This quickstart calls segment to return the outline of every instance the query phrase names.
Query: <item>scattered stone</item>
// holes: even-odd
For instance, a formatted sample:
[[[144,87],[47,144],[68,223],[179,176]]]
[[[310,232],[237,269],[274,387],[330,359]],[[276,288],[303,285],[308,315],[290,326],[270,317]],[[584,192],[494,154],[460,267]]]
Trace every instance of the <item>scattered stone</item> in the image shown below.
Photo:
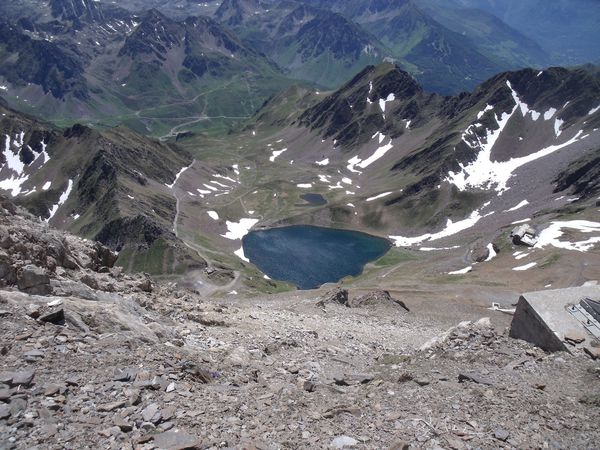
[[[37,349],[34,349],[24,353],[23,356],[27,361],[33,361],[44,358],[46,353],[42,351]]]
[[[157,403],[152,403],[142,410],[142,417],[145,422],[149,422],[154,424],[158,424],[161,420],[161,414],[159,406]]]
[[[92,289],[97,290],[99,289],[99,285],[98,280],[94,277],[87,273],[80,278],[80,281]]]
[[[136,369],[127,369],[125,370],[121,370],[115,373],[115,374],[112,379],[113,381],[124,382],[129,382],[135,380],[138,373]]]
[[[503,441],[507,441],[510,435],[508,431],[502,428],[498,428],[494,430],[494,437],[499,440]]]
[[[202,444],[200,440],[182,431],[167,431],[154,436],[154,446],[162,450],[189,450],[200,449]]]
[[[32,370],[30,371],[15,372],[12,376],[11,385],[16,386],[30,386],[33,382],[35,375],[35,371]]]
[[[114,420],[113,422],[115,426],[119,427],[119,429],[123,432],[129,432],[133,430],[133,425],[125,420],[125,419],[119,416],[117,416]]]
[[[333,448],[340,449],[356,446],[359,442],[355,439],[351,437],[344,435],[343,436],[339,436],[333,439],[331,445]]]
[[[123,408],[126,404],[126,402],[124,401],[116,401],[111,403],[103,404],[98,406],[97,409],[100,412],[111,412],[117,409]]]
[[[45,386],[44,391],[44,395],[47,396],[52,396],[56,395],[60,392],[61,388],[61,387],[55,384],[50,384]]]
[[[2,388],[1,390],[0,388],[0,401],[4,401],[4,402],[9,400],[11,396],[11,390],[6,388]]]
[[[316,385],[314,382],[310,381],[305,381],[302,383],[302,387],[305,391],[310,392],[314,392],[316,389]]]
[[[39,305],[35,304],[29,304],[27,308],[27,315],[32,318],[34,319],[38,319],[40,317],[41,313],[41,308]]]
[[[488,385],[493,385],[494,383],[490,380],[477,373],[473,372],[466,372],[458,374],[458,379],[459,383],[463,383],[463,382],[467,381],[479,384]]]
[[[38,320],[41,322],[51,323],[56,325],[60,325],[64,324],[65,320],[65,316],[63,308],[59,308],[40,316]]]
[[[565,340],[570,344],[575,345],[583,343],[586,340],[586,336],[581,333],[573,332],[564,335]]]
[[[149,293],[153,291],[153,286],[151,280],[147,278],[138,283],[137,287],[144,292],[148,292]]]
[[[420,377],[413,380],[420,386],[426,386],[430,384],[431,384],[431,379],[430,379],[426,377]]]
[[[9,405],[5,404],[0,404],[0,420],[9,418],[11,415],[11,409]]]

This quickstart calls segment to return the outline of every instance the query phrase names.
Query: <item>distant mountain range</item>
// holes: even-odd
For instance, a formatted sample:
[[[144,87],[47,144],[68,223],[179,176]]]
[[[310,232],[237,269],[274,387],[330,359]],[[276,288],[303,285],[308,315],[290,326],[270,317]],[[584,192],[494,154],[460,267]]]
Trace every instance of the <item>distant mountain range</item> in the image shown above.
[[[591,32],[598,8],[592,0],[577,0],[578,9],[568,17],[582,26],[570,25],[568,29],[577,29],[577,37],[565,37],[562,18],[570,9],[566,2],[558,2],[551,8],[542,8],[533,0],[501,6],[498,2],[459,0],[444,2],[437,0],[329,0],[227,0],[202,3],[175,1],[162,2],[130,0],[118,3],[89,0],[18,0],[0,5],[3,21],[0,25],[0,93],[12,106],[63,125],[78,122],[107,126],[125,124],[141,133],[168,138],[188,128],[222,130],[249,117],[270,96],[300,80],[321,90],[335,89],[367,66],[390,60],[410,73],[426,90],[448,95],[471,89],[494,74],[523,67],[544,67],[554,62],[598,61],[598,38]],[[555,33],[535,31],[535,27],[559,30]]]
[[[136,16],[125,10],[90,0],[74,3],[62,0],[48,2],[40,1],[39,16],[30,15],[15,22],[0,25],[3,64],[0,69],[0,83],[5,87],[2,94],[11,105],[59,123],[71,123],[78,121],[108,125],[126,124],[143,133],[155,135],[169,135],[182,123],[219,121],[231,117],[240,120],[252,114],[265,98],[290,84],[275,64],[263,55],[241,42],[235,35],[208,17],[193,17],[177,22],[154,9]]]

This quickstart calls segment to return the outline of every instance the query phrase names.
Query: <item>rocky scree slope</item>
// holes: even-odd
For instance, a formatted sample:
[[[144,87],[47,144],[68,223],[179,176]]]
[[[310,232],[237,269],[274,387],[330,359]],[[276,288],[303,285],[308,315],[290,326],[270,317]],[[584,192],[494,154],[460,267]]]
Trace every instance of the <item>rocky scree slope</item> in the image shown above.
[[[101,245],[70,236],[33,219],[4,198],[0,200],[0,234],[2,282],[0,289],[0,438],[5,448],[77,448],[88,447],[165,449],[242,447],[247,448],[462,448],[538,446],[580,448],[600,442],[596,423],[600,416],[600,366],[586,357],[545,353],[494,329],[488,319],[462,323],[443,332],[441,326],[391,300],[389,294],[373,293],[348,302],[348,291],[290,294],[273,298],[214,301],[169,284],[154,283],[142,275],[127,275],[110,266],[115,255]],[[24,284],[34,271],[39,284]],[[16,273],[16,287],[4,274]],[[38,290],[49,278],[50,291]],[[409,298],[402,304],[412,310]]]

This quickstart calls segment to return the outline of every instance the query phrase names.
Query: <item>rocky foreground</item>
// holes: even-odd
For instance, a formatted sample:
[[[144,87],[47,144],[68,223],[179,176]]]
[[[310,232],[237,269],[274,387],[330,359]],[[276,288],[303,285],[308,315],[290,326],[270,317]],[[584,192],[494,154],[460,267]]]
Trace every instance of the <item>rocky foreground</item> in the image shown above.
[[[117,256],[102,246],[53,230],[1,199],[0,216],[0,449],[96,448],[133,449],[239,448],[254,449],[305,448],[597,448],[600,444],[600,363],[583,356],[548,354],[493,328],[488,319],[462,323],[449,330],[411,311],[409,302],[396,301],[383,291],[361,296],[339,290],[329,294],[313,291],[266,298],[211,300],[172,284],[157,284],[144,275],[125,274],[113,265]]]

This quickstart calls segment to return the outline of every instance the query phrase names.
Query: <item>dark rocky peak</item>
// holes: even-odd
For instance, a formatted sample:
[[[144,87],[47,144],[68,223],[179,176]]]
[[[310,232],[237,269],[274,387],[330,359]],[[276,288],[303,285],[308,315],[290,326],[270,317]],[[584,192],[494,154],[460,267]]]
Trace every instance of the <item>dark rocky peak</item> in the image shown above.
[[[29,83],[41,86],[45,93],[50,92],[55,98],[62,98],[69,93],[74,93],[77,98],[87,98],[88,92],[83,75],[84,69],[81,60],[76,53],[58,44],[44,40],[33,39],[24,33],[18,27],[8,23],[0,21],[0,42],[3,46],[6,53],[6,57],[0,67],[0,75],[13,84],[22,85]]]
[[[542,114],[551,110],[557,110],[556,117],[567,122],[578,117],[586,116],[591,110],[600,104],[600,76],[595,68],[585,67],[570,69],[554,67],[543,70],[525,69],[514,72],[507,72],[499,74],[484,83],[476,89],[472,96],[475,102],[485,97],[490,105],[496,105],[503,102],[510,107],[514,106],[512,90],[518,95],[520,101],[526,104],[528,108]]]
[[[169,49],[180,44],[185,33],[181,24],[165,16],[156,9],[151,9],[141,18],[141,22],[132,34],[128,36],[118,56],[128,55],[134,57],[139,54],[148,53],[154,53],[160,56]]]
[[[216,49],[223,49],[232,54],[239,52],[244,46],[235,35],[211,18],[202,16],[187,18],[184,23],[186,32],[186,46],[189,48],[195,45],[207,46]]]
[[[269,2],[262,0],[224,0],[215,13],[215,18],[219,21],[225,23],[230,26],[234,27],[242,24],[249,15],[254,15],[256,12],[274,5]]]
[[[278,27],[278,34],[282,35],[287,34],[291,31],[296,30],[298,27],[315,18],[317,14],[323,13],[326,11],[304,4],[300,4],[284,17]]]
[[[394,64],[386,63],[380,65],[367,67],[341,88],[316,105],[305,111],[300,118],[300,123],[312,129],[317,130],[325,137],[335,137],[343,147],[351,147],[364,143],[376,132],[386,129],[392,136],[398,132],[393,111],[400,109],[410,115],[399,119],[412,119],[419,114],[421,97],[424,97],[422,89],[409,74],[403,71]],[[384,103],[385,111],[381,110]]]
[[[339,14],[326,11],[316,13],[314,18],[306,23],[299,29],[297,37],[301,44],[301,51],[303,56],[317,56],[327,50],[331,51],[335,58],[351,57],[357,60],[362,53],[377,55],[382,55],[381,46],[376,39],[357,25]]]
[[[341,13],[348,17],[354,18],[370,14],[379,14],[389,12],[394,12],[408,4],[413,3],[409,0],[328,0],[298,0],[304,3],[320,8],[327,9]]]
[[[405,99],[413,97],[422,93],[422,88],[409,73],[402,70],[398,66],[387,63],[382,66],[387,67],[393,66],[388,71],[384,70],[382,74],[375,72],[370,80],[370,87],[369,100],[374,101],[380,98],[387,98],[390,94],[394,95],[395,99]]]
[[[94,130],[81,124],[74,124],[73,126],[64,130],[63,135],[66,139],[76,138],[80,138],[86,136],[90,136]]]

